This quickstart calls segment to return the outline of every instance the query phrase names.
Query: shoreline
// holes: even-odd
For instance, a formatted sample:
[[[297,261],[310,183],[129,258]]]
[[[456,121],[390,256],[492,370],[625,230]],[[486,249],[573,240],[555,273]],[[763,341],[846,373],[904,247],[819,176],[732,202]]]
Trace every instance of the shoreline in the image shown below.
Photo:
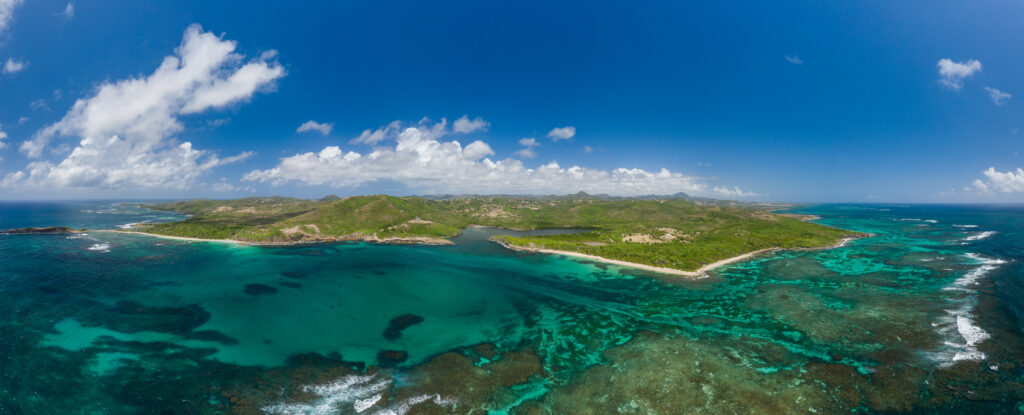
[[[822,250],[840,248],[854,240],[874,236],[872,233],[857,237],[846,237],[829,246],[802,248],[784,248],[774,247],[757,250],[706,264],[694,271],[688,271],[607,258],[573,251],[563,251],[551,249],[514,246],[500,239],[492,238],[490,240],[509,250],[554,255],[561,255],[664,274],[682,276],[697,279],[706,277],[707,272],[719,267],[743,261],[755,256],[769,252],[784,250]],[[380,238],[375,235],[365,236],[352,236],[282,242],[254,242],[231,239],[210,239],[156,234],[138,231],[107,229],[109,230],[91,230],[91,232],[130,234],[190,242],[208,242],[252,246],[287,246],[322,243],[361,242],[394,245],[406,245],[449,246],[456,244],[449,239],[432,237],[414,237]],[[470,225],[466,228],[494,228],[488,226]]]
[[[362,242],[397,245],[410,245],[415,244],[440,246],[455,245],[452,241],[443,238],[423,237],[408,237],[380,238],[375,235],[355,237],[343,237],[281,242],[268,242],[246,241],[231,239],[212,239],[177,236],[157,234],[138,231],[118,230],[109,229],[107,230],[92,230],[88,232],[130,234],[147,236],[159,238],[193,242],[209,242],[251,246],[287,246],[322,243],[353,242]]]
[[[853,240],[870,237],[869,235],[861,237],[846,237],[834,244],[828,246],[807,248],[780,248],[776,247],[762,249],[717,261],[703,266],[694,271],[685,271],[672,268],[660,267],[620,260],[611,259],[598,256],[571,251],[564,251],[542,248],[530,248],[511,245],[500,239],[490,239],[505,248],[515,251],[567,256],[644,270],[666,274],[684,276],[698,279],[705,277],[707,272],[722,266],[742,261],[764,253],[783,250],[823,250],[839,248]]]

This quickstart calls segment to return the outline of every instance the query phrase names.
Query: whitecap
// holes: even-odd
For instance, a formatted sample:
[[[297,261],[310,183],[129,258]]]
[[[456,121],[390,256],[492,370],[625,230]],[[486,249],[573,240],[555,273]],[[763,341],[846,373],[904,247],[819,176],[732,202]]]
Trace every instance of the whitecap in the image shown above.
[[[989,265],[999,265],[1004,264],[1007,262],[1001,259],[995,258],[988,258],[976,253],[966,253],[965,256],[977,263]]]
[[[924,220],[924,222],[930,223],[934,224],[939,222],[936,220],[928,219],[930,220]]]
[[[320,398],[316,401],[308,403],[282,403],[262,408],[264,412],[290,415],[295,414],[333,414],[338,413],[343,404],[352,404],[355,411],[359,413],[373,406],[380,398],[380,392],[384,391],[391,383],[391,379],[376,379],[377,375],[349,375],[326,384],[304,386],[302,391],[311,392]]]
[[[969,224],[965,225],[961,225],[957,224],[958,225],[953,225],[951,226],[963,229],[972,228],[976,228],[979,226],[977,225],[973,225]]]
[[[975,286],[982,277],[1007,262],[1000,259],[985,257],[976,253],[966,253],[966,257],[979,266],[967,272],[944,289],[968,293],[968,295],[952,299],[951,300],[960,307],[945,310],[947,315],[932,324],[936,331],[946,339],[943,344],[946,348],[935,353],[935,359],[940,362],[940,366],[947,367],[952,365],[956,362],[965,360],[978,361],[986,359],[986,355],[977,348],[978,344],[990,338],[990,334],[974,323],[972,312],[977,299],[972,295],[974,291],[971,287]]]
[[[98,244],[94,244],[87,248],[88,250],[100,252],[105,253],[110,252],[110,245],[106,243],[96,243]]]
[[[414,406],[422,402],[431,401],[435,404],[442,407],[453,407],[458,402],[455,399],[442,397],[438,394],[434,394],[432,395],[421,395],[408,398],[390,407],[384,409],[375,413],[375,415],[406,415],[412,408]]]
[[[343,407],[350,405],[355,413],[363,413],[379,403],[382,398],[381,392],[388,388],[392,383],[392,379],[378,379],[376,374],[370,375],[349,375],[326,384],[304,386],[302,391],[314,393],[320,399],[309,403],[281,403],[261,408],[264,412],[269,413],[292,415],[305,414],[335,414],[343,411]],[[425,394],[404,399],[390,406],[374,412],[375,415],[406,415],[416,405],[430,400],[437,405],[445,407],[453,407],[458,400],[451,398],[443,397],[438,394]]]
[[[360,413],[371,407],[377,403],[382,398],[382,394],[377,394],[369,398],[363,399],[358,399],[354,402],[353,407],[356,412]]]
[[[997,233],[996,231],[982,231],[984,232],[977,233],[969,236],[964,239],[966,241],[975,241],[987,238]]]

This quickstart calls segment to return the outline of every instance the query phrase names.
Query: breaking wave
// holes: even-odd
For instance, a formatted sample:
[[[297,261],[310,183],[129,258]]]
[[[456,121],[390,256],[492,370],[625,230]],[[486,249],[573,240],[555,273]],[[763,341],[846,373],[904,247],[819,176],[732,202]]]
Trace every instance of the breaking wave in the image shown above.
[[[306,403],[281,403],[261,408],[266,413],[292,415],[319,415],[336,414],[340,412],[346,407],[350,407],[356,413],[363,413],[377,405],[382,399],[382,392],[392,384],[392,379],[378,379],[377,374],[372,375],[349,375],[327,384],[303,386],[303,391],[315,394],[319,399]],[[441,407],[452,407],[457,403],[455,399],[442,397],[438,394],[431,395],[419,395],[399,401],[387,407],[373,412],[374,415],[405,415],[416,405],[424,402],[431,401]]]
[[[107,243],[97,243],[92,245],[87,248],[88,250],[100,252],[105,253],[110,252],[110,245]]]
[[[998,233],[995,231],[984,231],[969,236],[964,239],[966,241],[975,241],[987,238]]]
[[[950,291],[957,291],[969,294],[952,300],[957,307],[945,310],[947,314],[931,325],[945,338],[944,343],[945,348],[935,353],[935,357],[939,362],[940,366],[947,367],[964,360],[979,361],[986,359],[986,355],[977,348],[978,344],[990,338],[990,334],[980,327],[976,325],[973,319],[973,311],[976,301],[972,287],[976,285],[981,278],[1007,261],[991,258],[987,258],[975,253],[969,253],[965,255],[973,262],[981,265],[967,272],[944,289]]]

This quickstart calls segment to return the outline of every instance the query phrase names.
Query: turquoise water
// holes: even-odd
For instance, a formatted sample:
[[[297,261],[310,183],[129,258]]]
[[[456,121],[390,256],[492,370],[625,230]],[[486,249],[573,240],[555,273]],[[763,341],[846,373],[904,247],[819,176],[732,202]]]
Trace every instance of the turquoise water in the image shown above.
[[[1021,413],[1024,409],[1024,280],[1019,259],[1024,257],[1024,209],[1013,207],[830,205],[800,210],[821,216],[821,223],[877,234],[833,250],[777,252],[717,270],[705,279],[690,280],[553,256],[511,252],[485,240],[494,230],[469,229],[449,247],[328,244],[285,247],[255,247],[92,232],[85,235],[0,235],[0,354],[0,414],[267,413],[829,413],[912,411],[928,413]],[[53,225],[110,229],[141,220],[173,220],[179,217],[104,201],[67,204],[0,204],[0,228]]]

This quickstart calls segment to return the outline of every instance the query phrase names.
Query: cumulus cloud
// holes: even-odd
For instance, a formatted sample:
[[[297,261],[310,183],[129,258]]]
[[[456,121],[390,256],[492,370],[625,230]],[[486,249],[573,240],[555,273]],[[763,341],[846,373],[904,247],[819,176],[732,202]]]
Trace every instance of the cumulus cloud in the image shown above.
[[[575,127],[571,126],[564,127],[557,127],[548,132],[547,136],[554,141],[558,141],[563,140],[570,139],[574,137],[576,133]]]
[[[21,0],[0,0],[0,34],[3,34],[9,26],[13,18],[13,11],[21,2]]]
[[[448,129],[448,122],[446,118],[441,118],[440,122],[433,122],[428,116],[409,126],[422,132],[427,139],[437,139],[452,133],[467,133],[487,129],[490,124],[479,117],[472,119],[465,115],[452,124],[452,129]],[[376,129],[366,129],[358,136],[351,139],[349,144],[359,144],[376,145],[382,142],[397,139],[407,123],[397,120]]]
[[[4,125],[0,124],[0,149],[4,149],[7,145],[5,141],[8,137],[8,134],[3,130],[3,126]]]
[[[479,117],[471,119],[467,115],[463,115],[453,123],[453,131],[456,133],[470,133],[478,131],[485,131],[490,127],[490,123]]]
[[[531,148],[523,148],[513,153],[513,155],[515,155],[524,158],[536,158],[538,154],[537,155],[536,151]]]
[[[319,123],[313,120],[310,120],[305,122],[298,127],[296,131],[302,133],[302,132],[317,131],[324,135],[329,135],[333,128],[334,123]]]
[[[575,166],[564,168],[553,161],[536,168],[527,168],[518,158],[494,161],[487,157],[494,154],[489,145],[481,141],[475,141],[464,147],[457,141],[443,141],[435,138],[429,125],[404,129],[398,136],[394,146],[378,148],[367,154],[343,150],[337,146],[329,146],[318,152],[303,153],[281,159],[278,165],[270,169],[251,171],[244,176],[243,181],[266,183],[277,186],[293,183],[339,187],[352,187],[379,181],[399,182],[424,193],[470,193],[563,194],[581,191],[622,195],[669,194],[680,192],[709,195],[708,186],[697,179],[664,169],[656,172],[625,168],[604,170]],[[734,189],[735,194],[747,196],[752,194]]]
[[[730,198],[743,197],[751,197],[758,196],[756,193],[743,191],[738,187],[735,186],[731,188],[725,187],[719,187],[717,186],[713,188],[713,193],[718,196]]]
[[[531,137],[527,138],[523,138],[518,141],[519,144],[525,147],[533,147],[538,146],[540,145],[538,141],[534,137]]]
[[[798,56],[792,55],[794,56],[787,55],[783,57],[789,62],[793,64],[800,65],[804,63]]]
[[[991,194],[996,192],[1005,193],[1015,193],[1024,192],[1024,170],[1019,168],[1005,172],[998,172],[994,167],[990,167],[981,173],[986,177],[983,179],[976,179],[972,184],[975,189],[983,193]]]
[[[533,158],[537,157],[537,152],[532,148],[541,145],[533,136],[528,138],[523,138],[518,141],[519,144],[524,147],[518,151],[517,151],[512,154],[525,158]]]
[[[256,92],[272,90],[276,80],[284,75],[284,70],[271,53],[246,61],[244,56],[235,53],[236,43],[203,31],[199,25],[192,25],[185,32],[181,45],[149,76],[102,83],[90,97],[77,100],[61,120],[41,129],[21,145],[21,151],[32,158],[40,158],[51,141],[59,137],[74,137],[79,139],[76,147],[60,162],[38,161],[30,163],[25,170],[8,174],[3,182],[8,186],[111,188],[168,188],[183,189],[191,187],[198,176],[217,166],[244,160],[254,153],[248,152],[223,159],[207,151],[194,149],[190,142],[178,142],[171,137],[184,129],[178,117],[248,101]]]
[[[940,59],[937,64],[940,77],[940,84],[952,90],[959,91],[963,86],[963,81],[967,78],[982,70],[982,65],[978,60],[970,59],[965,62],[955,62],[950,59]]]
[[[8,58],[3,66],[3,72],[7,74],[16,73],[21,71],[27,67],[26,63],[22,61],[18,61],[10,58]]]
[[[358,136],[350,140],[350,143],[355,144],[362,144],[375,145],[383,141],[396,138],[400,130],[402,125],[401,121],[396,120],[375,130],[371,129],[366,129]]]
[[[1011,94],[997,89],[986,86],[984,89],[996,106],[1004,104],[1006,100],[1012,98]]]

